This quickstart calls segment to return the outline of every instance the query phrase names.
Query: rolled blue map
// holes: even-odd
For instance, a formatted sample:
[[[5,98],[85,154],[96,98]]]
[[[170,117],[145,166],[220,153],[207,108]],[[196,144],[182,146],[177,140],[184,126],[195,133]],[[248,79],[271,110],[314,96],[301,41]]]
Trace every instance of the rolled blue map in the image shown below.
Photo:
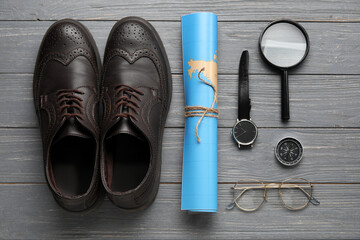
[[[202,111],[195,109],[192,112],[194,116],[187,116],[185,122],[184,150],[183,156],[182,190],[181,209],[192,212],[217,212],[217,118],[208,115],[216,115],[216,113],[209,113],[201,119],[201,114],[195,114]],[[185,102],[186,107],[204,107],[217,109],[217,14],[202,12],[182,16],[182,37],[183,67]],[[195,129],[198,124],[198,130]],[[209,84],[202,82],[207,81]]]

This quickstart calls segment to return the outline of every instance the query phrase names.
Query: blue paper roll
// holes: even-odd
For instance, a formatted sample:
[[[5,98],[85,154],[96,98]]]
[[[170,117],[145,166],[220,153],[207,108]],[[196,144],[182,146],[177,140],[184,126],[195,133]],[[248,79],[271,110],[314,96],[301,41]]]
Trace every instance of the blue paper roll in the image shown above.
[[[182,194],[181,209],[193,212],[217,212],[217,118],[206,116],[202,119],[198,127],[198,134],[200,142],[197,140],[196,127],[200,120],[201,116],[191,116],[186,118],[185,125],[184,150],[183,157]],[[217,88],[217,14],[201,12],[182,16],[182,39],[183,61],[183,68],[185,99],[185,106],[200,106],[217,109],[217,101],[213,104],[214,100],[218,99],[213,87]],[[201,79],[212,84],[212,87],[201,81]]]

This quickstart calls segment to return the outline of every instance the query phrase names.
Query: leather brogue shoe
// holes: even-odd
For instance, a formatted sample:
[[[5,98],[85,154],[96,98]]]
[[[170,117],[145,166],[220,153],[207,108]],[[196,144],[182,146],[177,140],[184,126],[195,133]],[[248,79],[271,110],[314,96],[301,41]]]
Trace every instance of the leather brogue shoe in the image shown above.
[[[161,166],[162,140],[165,123],[171,100],[172,84],[170,67],[164,47],[158,34],[152,25],[144,19],[136,17],[127,17],[116,23],[110,33],[105,50],[103,72],[103,84],[102,101],[104,108],[104,116],[101,126],[101,152],[100,157],[102,182],[112,202],[122,209],[133,210],[143,209],[151,204],[155,198],[159,187]]]
[[[81,211],[88,210],[96,205],[101,199],[101,186],[99,179],[99,142],[98,109],[101,68],[101,63],[96,45],[90,33],[81,23],[68,19],[55,22],[46,33],[40,47],[36,63],[33,84],[34,101],[39,123],[43,147],[43,156],[46,179],[56,201],[64,208],[70,211]]]

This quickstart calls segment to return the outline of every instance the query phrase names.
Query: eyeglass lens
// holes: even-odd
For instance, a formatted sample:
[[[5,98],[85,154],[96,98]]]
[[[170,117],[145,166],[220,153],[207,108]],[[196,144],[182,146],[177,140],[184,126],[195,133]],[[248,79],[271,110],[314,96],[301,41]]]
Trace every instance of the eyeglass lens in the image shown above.
[[[282,199],[282,200],[286,207],[287,207],[294,210],[299,209],[306,207],[309,202],[312,195],[312,191],[310,183],[304,179],[290,179],[285,181],[281,184],[279,191]]]
[[[264,200],[264,190],[265,192],[264,185],[260,181],[252,180],[242,180],[244,181],[240,181],[235,185],[234,192],[234,197],[237,205],[245,210],[249,211],[253,211],[260,207]]]

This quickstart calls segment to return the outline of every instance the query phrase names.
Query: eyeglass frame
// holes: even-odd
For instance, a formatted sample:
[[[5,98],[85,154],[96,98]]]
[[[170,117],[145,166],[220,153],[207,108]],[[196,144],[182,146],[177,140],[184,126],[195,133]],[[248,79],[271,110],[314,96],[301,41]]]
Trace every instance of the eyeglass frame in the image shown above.
[[[305,209],[308,206],[310,202],[314,205],[318,205],[321,203],[312,196],[312,191],[314,186],[307,180],[303,178],[289,178],[279,183],[265,183],[255,179],[244,179],[239,181],[231,188],[233,191],[233,199],[232,203],[228,205],[227,209],[229,210],[236,206],[243,211],[248,212],[252,212],[258,210],[263,204],[267,198],[267,189],[278,189],[280,198],[284,206],[288,209],[293,211]],[[264,189],[264,193],[263,200],[256,208],[248,209],[244,208],[239,205],[237,201],[247,190],[252,189],[258,189]],[[281,188],[297,188],[301,190],[308,198],[308,202],[302,206],[295,208],[288,205],[284,200],[282,196]],[[257,187],[247,187],[235,188],[240,182],[245,180],[250,181],[256,181],[263,186]],[[307,183],[295,184],[297,183],[285,183],[290,180],[302,180]],[[300,186],[302,184],[308,184],[310,188],[310,194]],[[235,198],[235,190],[243,190],[243,191]]]

